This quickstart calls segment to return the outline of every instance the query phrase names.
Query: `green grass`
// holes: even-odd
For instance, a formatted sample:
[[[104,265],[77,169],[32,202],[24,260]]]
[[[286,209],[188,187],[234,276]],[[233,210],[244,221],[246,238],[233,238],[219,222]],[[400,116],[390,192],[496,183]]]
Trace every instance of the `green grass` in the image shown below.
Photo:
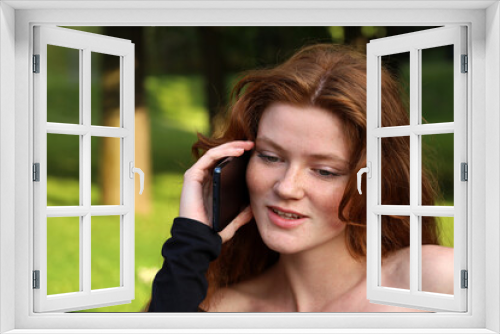
[[[183,175],[179,173],[165,173],[154,177],[153,183],[153,213],[147,217],[136,215],[135,224],[135,291],[135,299],[129,304],[120,305],[89,310],[86,312],[134,312],[141,311],[149,300],[151,292],[151,286],[154,276],[161,266],[163,261],[161,254],[161,249],[164,242],[170,235],[170,230],[173,219],[178,215],[178,207],[182,183]],[[106,281],[106,275],[99,275],[99,280]],[[106,250],[96,250],[96,254],[103,254]],[[103,285],[108,284],[105,282],[100,282],[95,284]]]
[[[152,278],[162,264],[161,248],[164,242],[169,236],[172,221],[178,214],[178,206],[183,177],[182,173],[166,173],[154,176],[153,185],[153,213],[147,217],[136,214],[135,225],[135,259],[136,265],[135,276],[136,299],[130,304],[87,310],[87,312],[136,312],[141,310],[150,298]],[[74,217],[48,218],[48,293],[53,294],[79,291],[79,219]],[[91,289],[99,289],[119,286],[119,217],[92,217],[92,260],[91,264],[92,274]],[[48,181],[51,189],[56,192],[64,188],[78,189],[78,182],[59,179],[51,177]],[[92,191],[93,196],[98,197],[98,188],[93,186]]]
[[[47,218],[47,292],[49,295],[53,294],[73,292],[79,291],[79,217],[58,217],[56,218]]]

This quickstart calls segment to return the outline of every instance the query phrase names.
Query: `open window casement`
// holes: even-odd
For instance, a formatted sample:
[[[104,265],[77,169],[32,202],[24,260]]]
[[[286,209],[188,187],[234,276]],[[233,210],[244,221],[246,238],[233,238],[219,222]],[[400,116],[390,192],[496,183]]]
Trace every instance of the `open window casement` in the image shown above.
[[[451,26],[369,41],[367,48],[367,172],[367,297],[371,302],[420,309],[438,311],[467,311],[467,306],[466,216],[467,210],[467,153],[466,122],[467,100],[467,64],[466,27]],[[432,261],[423,254],[422,229],[425,224],[425,217],[445,217],[452,220],[453,242],[453,291],[448,294],[426,290],[425,277],[426,261]],[[452,58],[453,66],[449,89],[453,91],[453,119],[428,124],[422,114],[422,101],[426,98],[422,83],[422,55],[430,50],[443,47],[447,48],[447,57]],[[450,136],[453,141],[453,159],[449,162],[453,171],[453,204],[423,205],[422,194],[423,136]],[[400,124],[388,126],[384,123],[382,103],[384,97],[381,79],[381,67],[384,57],[402,53],[409,53],[409,89],[410,93],[409,110],[409,124]],[[410,239],[408,272],[409,282],[403,287],[384,284],[382,266],[383,261],[381,247],[383,238],[382,227],[384,215],[399,216],[406,216],[410,223]],[[382,198],[381,180],[384,173],[382,158],[383,146],[400,137],[404,137],[409,146],[410,185],[408,205],[392,205]],[[430,110],[432,114],[441,110]]]
[[[34,86],[34,236],[33,291],[35,312],[60,312],[85,309],[130,302],[134,296],[134,172],[139,172],[134,166],[134,45],[130,41],[67,29],[55,27],[37,26],[34,30],[33,78]],[[92,57],[96,54],[114,57],[119,65],[119,71],[113,75],[119,76],[117,100],[119,121],[115,126],[103,126],[92,119],[91,94]],[[72,148],[78,158],[76,176],[78,186],[76,201],[61,205],[48,205],[47,196],[47,151],[56,142],[73,143]],[[91,163],[92,151],[101,146],[104,139],[116,142],[114,149],[121,163],[114,173],[119,185],[119,194],[116,205],[97,205],[91,194]],[[107,220],[112,220],[116,227],[116,237],[120,240],[117,258],[119,274],[114,287],[99,288],[92,280],[92,261],[105,254],[91,254],[92,246],[97,233],[102,233],[99,224],[107,224]],[[51,109],[57,102],[57,89],[48,86],[50,76],[57,76],[59,65],[48,68],[46,59],[60,50],[74,54],[73,61],[68,62],[70,71],[77,77],[75,84],[74,105],[64,110],[64,117],[54,120]],[[49,276],[63,275],[48,264],[54,261],[50,258],[70,254],[70,249],[57,249],[57,238],[49,237],[50,232],[65,224],[71,224],[74,231],[74,261],[66,261],[67,265],[76,267],[72,281],[73,286],[60,293],[61,286],[50,286]],[[60,188],[60,196],[69,198],[70,188]],[[63,234],[58,238],[69,238]],[[112,236],[100,236],[105,239]]]

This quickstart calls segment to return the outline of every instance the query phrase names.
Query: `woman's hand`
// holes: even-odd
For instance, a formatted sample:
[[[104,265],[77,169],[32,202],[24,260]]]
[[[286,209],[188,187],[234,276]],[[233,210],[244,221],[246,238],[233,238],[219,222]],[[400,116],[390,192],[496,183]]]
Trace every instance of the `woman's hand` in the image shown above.
[[[223,243],[230,240],[234,235],[239,228],[247,223],[252,219],[253,215],[250,205],[241,212],[221,231],[219,233]]]
[[[185,172],[183,186],[181,194],[179,216],[196,220],[211,227],[212,225],[212,178],[213,170],[217,162],[226,157],[233,156],[241,156],[245,151],[253,149],[254,143],[250,141],[233,141],[221,145],[208,150],[190,169]],[[222,231],[219,234],[224,242],[232,238],[237,229],[247,223],[252,217],[251,209],[247,207]]]

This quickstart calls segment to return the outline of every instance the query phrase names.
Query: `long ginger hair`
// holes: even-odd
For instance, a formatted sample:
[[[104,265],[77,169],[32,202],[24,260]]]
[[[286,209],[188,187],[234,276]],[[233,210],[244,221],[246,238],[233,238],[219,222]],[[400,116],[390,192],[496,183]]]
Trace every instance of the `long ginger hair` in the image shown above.
[[[208,149],[233,140],[255,140],[261,116],[270,104],[278,102],[301,106],[315,106],[336,114],[343,122],[345,136],[350,146],[350,177],[339,206],[339,219],[345,223],[345,243],[351,255],[360,262],[366,259],[366,197],[358,195],[356,174],[359,169],[366,166],[366,80],[366,59],[364,55],[348,47],[328,44],[318,44],[303,48],[284,63],[274,68],[247,72],[234,86],[224,125],[218,133],[210,138],[199,134],[198,141],[192,146],[193,154],[198,158]],[[216,290],[259,275],[278,260],[279,254],[269,249],[262,240],[253,221],[238,230],[234,237],[222,246],[221,255],[210,265],[207,275],[209,289],[202,307],[206,309],[212,301]],[[381,178],[382,204],[409,205],[409,137],[383,138],[381,152],[383,173]],[[386,70],[382,68],[382,125],[389,126],[409,124],[408,116],[400,83]],[[409,246],[410,226],[409,217],[395,216],[382,216],[382,259],[398,250]],[[423,166],[422,185],[422,205],[433,205],[437,194],[437,186]],[[437,224],[433,217],[422,217],[422,244],[438,244]]]

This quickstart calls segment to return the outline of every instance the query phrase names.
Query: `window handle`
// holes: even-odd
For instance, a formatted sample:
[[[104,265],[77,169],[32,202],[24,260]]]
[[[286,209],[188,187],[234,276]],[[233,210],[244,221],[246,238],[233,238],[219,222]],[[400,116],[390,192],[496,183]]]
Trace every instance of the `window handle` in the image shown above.
[[[371,178],[371,162],[367,162],[367,167],[363,168],[360,169],[357,173],[357,187],[359,194],[362,194],[361,185],[361,178],[363,173],[367,173],[367,177],[370,178]]]
[[[140,190],[139,194],[142,194],[144,187],[144,172],[139,168],[134,167],[134,163],[132,160],[129,164],[130,175],[129,173],[129,175],[132,180],[134,177],[134,173],[138,173],[140,177]]]

